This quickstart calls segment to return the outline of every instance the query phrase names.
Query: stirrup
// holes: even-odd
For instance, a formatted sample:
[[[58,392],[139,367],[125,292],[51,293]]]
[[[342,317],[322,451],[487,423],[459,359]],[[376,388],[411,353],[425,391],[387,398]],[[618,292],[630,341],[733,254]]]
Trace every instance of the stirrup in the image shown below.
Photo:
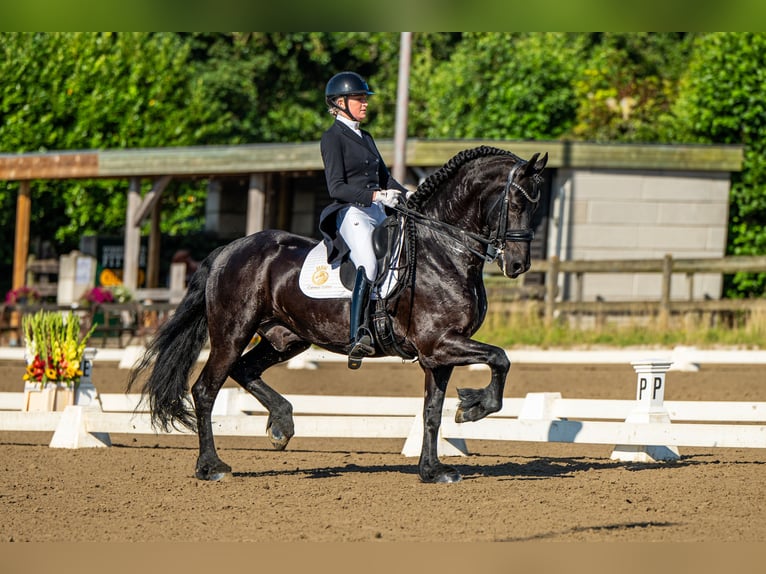
[[[356,369],[360,368],[363,357],[374,355],[375,349],[373,345],[371,336],[366,329],[360,329],[351,349],[348,356],[348,367],[351,369]]]

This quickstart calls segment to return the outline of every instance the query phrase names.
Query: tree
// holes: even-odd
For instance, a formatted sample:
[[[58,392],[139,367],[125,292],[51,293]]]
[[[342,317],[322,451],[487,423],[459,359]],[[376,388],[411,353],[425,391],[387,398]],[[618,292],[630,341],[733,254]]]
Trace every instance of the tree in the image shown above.
[[[590,35],[586,61],[574,83],[575,94],[578,104],[576,125],[572,128],[572,135],[577,139],[601,142],[653,142],[663,139],[663,123],[659,120],[668,114],[675,97],[679,77],[685,71],[693,35],[682,33],[602,33]]]
[[[745,144],[744,170],[737,174],[733,174],[730,207],[728,253],[732,255],[753,255],[766,254],[766,33],[712,33],[700,37],[696,43],[690,65],[680,84],[678,101],[674,107],[674,122],[675,136],[680,141],[703,143]],[[766,274],[737,274],[726,286],[726,296],[743,296],[764,295],[766,291]]]
[[[578,73],[583,45],[579,35],[558,33],[472,33],[464,34],[447,61],[431,61],[430,73],[421,73],[413,87],[414,94],[423,105],[425,118],[419,121],[425,138],[552,139],[566,135],[574,123],[577,106],[572,82]]]
[[[4,120],[0,125],[0,148],[5,152],[181,146],[205,142],[226,119],[217,107],[204,101],[199,78],[194,75],[188,61],[189,48],[176,34],[106,33],[0,33],[0,107]],[[124,223],[126,181],[64,181],[56,182],[35,182],[32,221],[33,234],[56,241],[61,252],[76,248],[81,235],[95,233],[121,233]],[[0,189],[0,202],[2,206],[2,259],[9,262],[13,238],[16,184],[10,183]],[[168,210],[163,222],[164,229],[178,231],[189,227],[189,217],[198,219],[190,226],[197,228],[204,213],[204,201],[198,201],[192,215],[188,209]],[[189,196],[202,198],[205,191],[186,186],[164,200],[179,207],[190,206]]]

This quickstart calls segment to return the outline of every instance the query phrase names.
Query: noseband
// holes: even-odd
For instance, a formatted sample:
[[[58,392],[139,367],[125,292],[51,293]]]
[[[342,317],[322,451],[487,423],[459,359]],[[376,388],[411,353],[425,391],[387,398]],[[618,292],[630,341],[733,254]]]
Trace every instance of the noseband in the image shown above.
[[[399,212],[426,226],[461,242],[469,252],[480,257],[489,263],[494,262],[502,253],[506,242],[531,242],[534,237],[534,231],[528,228],[524,229],[508,229],[508,212],[510,201],[511,188],[517,190],[531,203],[536,203],[540,200],[541,194],[538,181],[535,175],[535,193],[533,197],[523,188],[513,180],[516,173],[521,164],[517,163],[509,172],[503,193],[498,197],[490,210],[490,216],[497,208],[500,203],[500,213],[498,217],[498,223],[488,236],[476,234],[424,215],[401,205],[397,205],[394,209]],[[468,242],[470,239],[486,246],[484,254],[473,248]]]

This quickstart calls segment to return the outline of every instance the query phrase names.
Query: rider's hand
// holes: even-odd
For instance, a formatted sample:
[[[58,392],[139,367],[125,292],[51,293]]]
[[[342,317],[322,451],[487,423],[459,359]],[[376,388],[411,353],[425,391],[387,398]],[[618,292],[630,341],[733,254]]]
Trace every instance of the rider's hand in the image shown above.
[[[398,203],[400,198],[401,192],[395,189],[390,189],[386,190],[378,190],[376,193],[375,200],[390,208],[395,207]]]
[[[417,191],[407,191],[405,195],[405,200],[409,200],[415,193]]]

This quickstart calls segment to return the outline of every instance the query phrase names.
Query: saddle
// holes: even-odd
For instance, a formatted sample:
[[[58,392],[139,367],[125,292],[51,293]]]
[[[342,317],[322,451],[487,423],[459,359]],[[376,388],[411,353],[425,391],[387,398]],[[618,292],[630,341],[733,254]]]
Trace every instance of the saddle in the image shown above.
[[[385,280],[389,273],[392,261],[399,249],[401,230],[399,220],[395,214],[387,217],[374,229],[372,237],[373,247],[378,262],[378,273],[373,285],[376,285]],[[356,273],[355,264],[347,257],[340,266],[340,278],[343,285],[349,290],[353,289]]]

